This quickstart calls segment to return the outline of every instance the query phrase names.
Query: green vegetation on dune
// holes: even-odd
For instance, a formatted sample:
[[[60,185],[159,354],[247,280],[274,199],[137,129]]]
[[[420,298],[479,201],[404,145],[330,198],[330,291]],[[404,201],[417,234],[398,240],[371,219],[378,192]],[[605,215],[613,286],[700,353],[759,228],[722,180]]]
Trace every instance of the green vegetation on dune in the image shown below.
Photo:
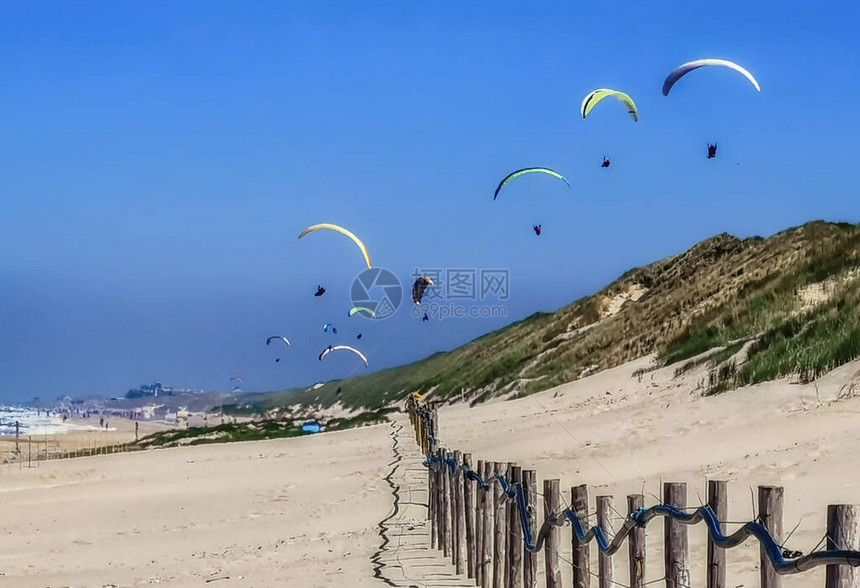
[[[293,390],[268,395],[251,404],[254,411],[276,411],[288,404],[361,406],[376,409],[403,399],[409,392],[418,391],[434,399],[481,402],[500,394],[515,396],[528,395],[655,352],[664,365],[682,362],[713,349],[725,348],[707,359],[715,373],[711,375],[711,392],[795,373],[810,379],[860,355],[860,327],[855,278],[860,259],[860,227],[816,221],[764,238],[739,239],[725,233],[701,242],[683,253],[628,272],[606,288],[553,313],[539,313],[448,352],[434,354],[425,360],[359,377],[330,382],[315,390]],[[752,340],[746,362],[737,366],[733,358],[743,343]],[[692,367],[682,363],[680,373]]]
[[[193,445],[242,441],[250,441],[299,436],[306,434],[302,432],[301,425],[296,425],[291,422],[262,421],[250,423],[228,423],[210,427],[190,427],[186,429],[171,430],[154,433],[140,439],[137,445],[143,448],[166,447],[186,444]]]
[[[285,419],[264,419],[264,420],[236,423],[226,423],[211,427],[190,427],[186,429],[175,429],[154,433],[141,438],[135,445],[143,449],[184,445],[195,445],[244,441],[252,441],[295,437],[313,434],[303,431],[301,421]],[[378,411],[367,411],[351,417],[331,419],[323,423],[323,431],[336,431],[382,423],[388,420],[386,414],[390,411],[380,410]]]
[[[852,285],[849,290],[843,293],[835,300],[823,305],[809,313],[789,319],[771,328],[751,347],[748,360],[740,369],[736,378],[736,384],[741,385],[761,382],[796,373],[802,381],[811,381],[823,374],[860,356],[860,297],[856,283]]]

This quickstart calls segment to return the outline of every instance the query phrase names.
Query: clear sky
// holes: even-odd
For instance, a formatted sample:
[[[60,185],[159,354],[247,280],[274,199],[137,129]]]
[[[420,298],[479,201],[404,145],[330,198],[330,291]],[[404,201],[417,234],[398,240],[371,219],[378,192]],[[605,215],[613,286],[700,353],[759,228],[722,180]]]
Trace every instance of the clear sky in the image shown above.
[[[367,353],[374,370],[449,349],[537,310],[551,311],[599,288],[627,270],[682,251],[700,240],[724,231],[740,236],[765,235],[814,219],[858,222],[856,156],[860,11],[853,2],[669,2],[549,3],[491,2],[277,3],[148,2],[7,4],[0,29],[0,205],[0,401],[96,393],[116,396],[149,381],[208,390],[231,388],[230,376],[243,375],[245,391],[276,390],[363,372],[350,355],[315,359],[327,343],[354,343]],[[365,240],[376,264],[409,281],[414,268],[509,268],[508,318],[416,321],[403,312],[383,322],[347,318],[349,285],[363,263],[352,243],[333,233],[296,240],[301,229],[321,221],[344,224]],[[705,57],[730,58],[751,70],[763,86],[760,95],[739,75],[721,67],[693,72],[665,98],[659,90],[667,73],[682,62]],[[619,103],[607,101],[583,121],[577,111],[584,94],[602,86],[626,91],[636,99],[642,119],[634,124]],[[549,166],[566,175],[572,188],[552,178],[522,177],[491,200],[496,183],[510,171],[527,166]],[[263,344],[268,335],[288,335],[294,348],[279,352]],[[705,160],[706,141],[719,142],[718,159]],[[256,120],[291,152],[325,189],[285,152]],[[337,337],[321,331],[329,320],[340,328]],[[311,296],[319,283],[329,290],[321,300]],[[609,170],[598,167],[604,154],[613,158]],[[545,227],[539,238],[530,231],[535,222]]]

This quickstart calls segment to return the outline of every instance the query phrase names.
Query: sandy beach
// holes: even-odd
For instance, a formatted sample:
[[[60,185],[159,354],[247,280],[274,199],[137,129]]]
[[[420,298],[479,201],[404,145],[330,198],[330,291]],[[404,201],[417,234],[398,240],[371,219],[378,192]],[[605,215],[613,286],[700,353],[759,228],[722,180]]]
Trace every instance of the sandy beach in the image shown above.
[[[73,587],[166,585],[175,586],[350,586],[374,583],[370,558],[379,543],[376,526],[390,508],[390,489],[383,479],[391,451],[390,426],[378,426],[296,439],[177,448],[45,462],[31,469],[10,465],[0,467],[0,584],[19,587],[69,586]]]
[[[401,415],[391,424],[293,439],[180,448],[44,462],[38,468],[0,467],[1,580],[16,586],[139,586],[157,583],[173,586],[327,586],[382,585],[373,575],[372,557],[381,544],[377,526],[393,509],[393,495],[385,475],[407,488],[408,529],[383,554],[396,585],[432,585],[432,577],[458,581],[432,551],[417,559],[430,567],[393,568],[426,549],[429,535],[423,519],[423,470],[410,432],[399,434],[401,462],[393,462],[392,433],[406,419]],[[612,524],[622,524],[626,494],[644,493],[647,506],[659,503],[661,480],[687,482],[689,506],[703,503],[708,479],[729,480],[729,531],[755,516],[751,490],[760,483],[785,486],[785,533],[798,526],[785,546],[809,553],[824,535],[826,504],[860,502],[860,475],[854,466],[860,459],[860,400],[849,387],[860,374],[860,361],[845,365],[809,386],[783,380],[703,398],[699,383],[705,372],[695,369],[675,378],[673,367],[647,372],[640,379],[634,372],[652,365],[647,358],[533,396],[471,408],[461,405],[440,408],[440,444],[472,453],[474,459],[510,461],[538,472],[538,481],[559,477],[566,502],[572,485],[588,483],[592,510],[596,495],[612,495],[617,512]],[[752,540],[728,553],[730,585],[758,585],[758,542]],[[656,581],[663,577],[662,523],[648,526],[646,580]],[[704,585],[705,528],[689,529],[693,585]],[[784,579],[787,588],[822,584],[823,569]],[[569,528],[563,529],[562,571],[568,586],[571,574]],[[616,575],[627,573],[626,548],[615,557]],[[405,531],[400,516],[389,525],[399,533]]]

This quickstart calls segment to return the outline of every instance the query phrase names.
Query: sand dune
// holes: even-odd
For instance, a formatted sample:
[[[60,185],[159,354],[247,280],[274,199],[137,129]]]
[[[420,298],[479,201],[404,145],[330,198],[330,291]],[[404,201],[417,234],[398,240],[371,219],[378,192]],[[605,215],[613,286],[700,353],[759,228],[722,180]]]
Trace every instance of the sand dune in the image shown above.
[[[644,374],[641,381],[632,373],[651,364],[650,357],[572,383],[515,401],[499,402],[473,409],[461,405],[441,409],[439,435],[444,446],[469,451],[474,458],[516,462],[523,467],[537,470],[539,479],[560,478],[563,490],[580,483],[588,483],[592,508],[597,494],[614,496],[620,526],[627,493],[646,493],[646,506],[659,502],[661,480],[688,482],[688,505],[698,505],[706,498],[707,478],[729,480],[729,519],[742,522],[754,518],[750,489],[761,483],[785,486],[785,532],[800,523],[787,546],[808,553],[824,535],[826,504],[860,502],[860,443],[860,398],[848,397],[848,386],[858,375],[858,361],[833,371],[814,385],[795,385],[786,380],[744,388],[712,397],[702,397],[697,385],[705,373],[702,368],[675,379],[674,366]],[[730,585],[758,585],[758,544],[753,539],[743,546],[728,553]],[[662,577],[662,523],[648,526],[648,580]],[[704,526],[690,529],[692,572],[695,585],[704,585]],[[785,579],[785,587],[824,585],[821,570]],[[617,559],[618,573],[627,568],[624,554]]]

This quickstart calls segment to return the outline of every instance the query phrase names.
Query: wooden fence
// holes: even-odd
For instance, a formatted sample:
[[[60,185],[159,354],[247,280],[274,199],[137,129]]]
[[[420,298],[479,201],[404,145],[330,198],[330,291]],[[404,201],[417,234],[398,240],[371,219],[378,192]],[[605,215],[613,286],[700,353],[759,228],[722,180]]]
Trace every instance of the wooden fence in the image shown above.
[[[98,445],[94,443],[88,447],[82,447],[75,449],[63,449],[51,441],[38,437],[34,438],[29,436],[22,438],[16,444],[18,448],[3,451],[0,455],[0,464],[17,464],[22,467],[36,467],[42,461],[129,452],[142,450],[139,446],[133,443],[111,444]],[[5,445],[12,445],[10,442]]]
[[[641,588],[655,581],[645,582],[646,544],[645,524],[656,516],[664,517],[664,577],[659,579],[668,588],[691,588],[687,526],[703,521],[709,527],[706,568],[708,588],[727,588],[726,550],[740,544],[751,534],[760,542],[760,587],[781,588],[781,575],[798,573],[826,564],[825,588],[860,588],[860,536],[860,509],[851,505],[830,505],[827,509],[826,550],[806,555],[786,550],[779,544],[783,537],[783,488],[772,486],[758,486],[758,518],[727,537],[723,534],[727,513],[727,482],[709,480],[707,504],[691,511],[687,507],[687,491],[685,483],[663,483],[663,504],[646,509],[643,494],[627,495],[625,525],[608,541],[610,512],[614,511],[612,496],[596,496],[596,526],[589,527],[589,498],[586,484],[571,487],[571,506],[562,509],[559,479],[542,481],[543,520],[538,524],[538,488],[536,472],[508,463],[474,460],[471,454],[437,447],[438,414],[436,408],[412,402],[407,405],[416,440],[427,458],[429,495],[428,504],[432,546],[451,558],[458,574],[465,574],[483,588],[536,588],[539,568],[538,553],[543,553],[546,588],[562,588],[559,558],[562,522],[570,521],[573,587],[590,588],[594,579],[598,588],[630,587]],[[629,568],[621,573],[614,568],[612,556],[627,542]],[[599,547],[597,571],[590,569],[589,550],[593,539]]]

